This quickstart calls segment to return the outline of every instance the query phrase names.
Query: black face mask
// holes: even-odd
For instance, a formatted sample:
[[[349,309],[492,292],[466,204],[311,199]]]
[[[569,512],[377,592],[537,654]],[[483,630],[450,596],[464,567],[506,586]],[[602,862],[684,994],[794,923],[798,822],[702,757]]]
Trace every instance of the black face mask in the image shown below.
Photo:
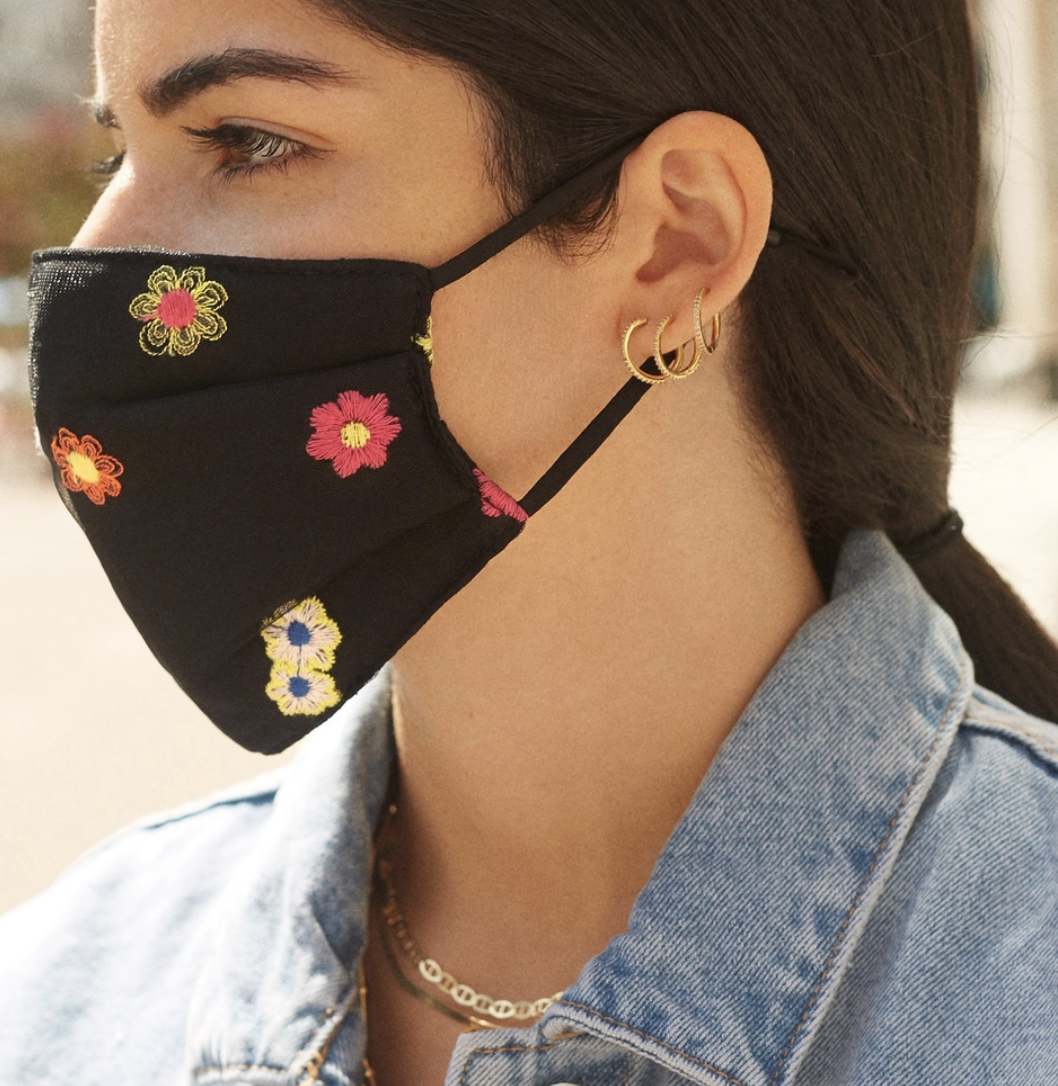
[[[503,492],[477,469],[441,420],[431,384],[428,322],[432,295],[546,221],[617,166],[632,147],[624,147],[438,269],[387,260],[271,260],[132,250],[51,250],[35,255],[31,277],[31,375],[38,431],[53,459],[56,486],[95,549],[120,599],[156,656],[207,715],[247,749],[276,753],[303,736],[359,689],[451,597],[519,534],[526,520],[562,487],[650,387],[632,378],[520,502]]]

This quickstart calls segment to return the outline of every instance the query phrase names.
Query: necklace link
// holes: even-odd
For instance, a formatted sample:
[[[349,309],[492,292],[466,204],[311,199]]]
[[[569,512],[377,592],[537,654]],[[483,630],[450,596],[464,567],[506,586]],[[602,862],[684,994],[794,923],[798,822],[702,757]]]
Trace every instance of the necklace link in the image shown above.
[[[521,1000],[516,1002],[504,999],[496,1000],[459,981],[451,974],[444,970],[436,960],[423,955],[412,938],[398,903],[392,875],[392,862],[387,858],[378,857],[377,869],[385,889],[386,900],[380,910],[399,947],[414,963],[423,979],[437,987],[459,1005],[500,1021],[511,1020],[526,1021],[540,1017],[552,1005],[563,997],[564,991],[532,1001]]]

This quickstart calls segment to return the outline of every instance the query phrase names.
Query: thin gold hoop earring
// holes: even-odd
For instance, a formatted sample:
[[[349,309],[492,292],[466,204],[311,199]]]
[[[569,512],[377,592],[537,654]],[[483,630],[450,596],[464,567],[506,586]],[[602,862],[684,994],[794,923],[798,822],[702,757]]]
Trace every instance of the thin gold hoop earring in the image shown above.
[[[654,358],[660,373],[671,379],[678,380],[691,376],[698,368],[702,359],[702,352],[696,335],[694,342],[695,346],[694,354],[689,364],[684,365],[684,351],[685,345],[681,344],[676,350],[676,357],[672,365],[665,363],[661,342],[663,332],[672,318],[668,316],[659,325],[655,335],[654,344]]]
[[[702,323],[702,303],[705,296],[709,293],[708,288],[703,288],[696,296],[694,306],[694,318],[696,343],[700,350],[710,355],[714,353],[719,345],[722,329],[722,318],[719,312],[714,314],[712,320],[712,341],[706,342],[705,333]]]
[[[647,318],[640,318],[631,322],[626,329],[623,338],[622,351],[625,363],[636,378],[648,384],[658,384],[664,382],[670,378],[664,374],[657,376],[646,372],[633,361],[630,353],[632,336],[637,329],[648,323]]]

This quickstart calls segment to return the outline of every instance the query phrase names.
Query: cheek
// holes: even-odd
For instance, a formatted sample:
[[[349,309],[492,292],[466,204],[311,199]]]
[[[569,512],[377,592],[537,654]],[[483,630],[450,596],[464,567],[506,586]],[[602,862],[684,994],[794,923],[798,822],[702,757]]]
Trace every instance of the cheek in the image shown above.
[[[587,278],[549,258],[520,251],[528,246],[517,246],[435,296],[433,310],[434,354],[433,381],[442,416],[461,445],[489,477],[516,497],[522,497],[625,381],[619,352],[608,351],[604,314]]]

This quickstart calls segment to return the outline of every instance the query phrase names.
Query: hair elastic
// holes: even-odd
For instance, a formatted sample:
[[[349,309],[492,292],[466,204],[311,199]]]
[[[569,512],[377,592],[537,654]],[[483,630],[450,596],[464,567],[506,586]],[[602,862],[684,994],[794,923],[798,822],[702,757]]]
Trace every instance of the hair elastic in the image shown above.
[[[936,556],[963,534],[964,523],[958,512],[950,509],[943,519],[934,527],[927,532],[910,540],[907,544],[897,546],[900,552],[907,561],[919,561]]]

